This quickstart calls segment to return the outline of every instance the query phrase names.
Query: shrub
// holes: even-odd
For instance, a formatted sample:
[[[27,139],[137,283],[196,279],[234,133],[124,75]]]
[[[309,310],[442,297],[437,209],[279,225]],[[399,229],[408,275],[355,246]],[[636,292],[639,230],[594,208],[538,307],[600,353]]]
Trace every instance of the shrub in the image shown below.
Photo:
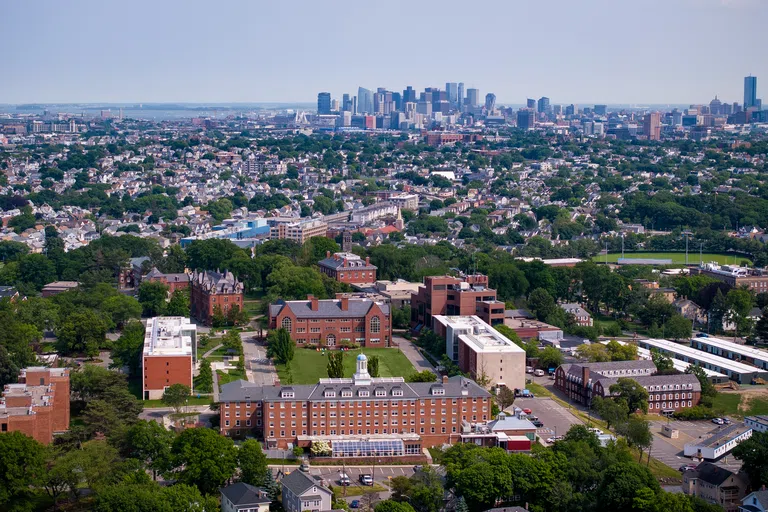
[[[713,418],[717,416],[712,409],[700,405],[690,408],[683,409],[674,413],[673,418],[680,420],[700,420]]]

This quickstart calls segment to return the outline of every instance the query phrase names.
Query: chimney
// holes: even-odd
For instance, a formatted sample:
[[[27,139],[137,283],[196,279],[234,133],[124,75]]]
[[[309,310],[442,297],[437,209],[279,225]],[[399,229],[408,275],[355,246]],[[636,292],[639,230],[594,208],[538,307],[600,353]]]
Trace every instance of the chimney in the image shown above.
[[[342,296],[340,299],[340,306],[342,311],[348,311],[349,309],[349,297],[347,296]]]
[[[443,375],[442,378],[442,382],[443,384],[447,383],[449,378],[448,377],[447,375]]]
[[[590,372],[589,367],[585,366],[586,367],[582,367],[582,374],[583,386],[586,390],[588,387],[588,383],[590,376]]]
[[[319,303],[317,298],[311,295],[308,295],[308,299],[311,303],[311,310],[314,311],[318,311],[319,309]]]
[[[369,266],[370,264],[370,257],[366,256],[365,260],[366,266]]]
[[[330,251],[327,251],[326,254],[326,258],[330,258],[331,255]]]

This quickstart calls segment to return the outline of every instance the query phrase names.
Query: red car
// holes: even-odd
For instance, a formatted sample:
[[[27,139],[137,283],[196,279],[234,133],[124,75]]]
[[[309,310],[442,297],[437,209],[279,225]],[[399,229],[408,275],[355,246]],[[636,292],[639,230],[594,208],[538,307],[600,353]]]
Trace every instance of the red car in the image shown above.
[[[531,414],[532,412],[532,410],[528,408],[523,408],[525,409],[522,409],[525,414]]]

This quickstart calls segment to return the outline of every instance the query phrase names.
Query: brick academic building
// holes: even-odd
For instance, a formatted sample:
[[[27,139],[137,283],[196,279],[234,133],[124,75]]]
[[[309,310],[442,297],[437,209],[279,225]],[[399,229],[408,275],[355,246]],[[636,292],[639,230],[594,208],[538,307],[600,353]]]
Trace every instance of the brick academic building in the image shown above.
[[[242,312],[244,298],[243,285],[232,273],[227,271],[223,273],[211,271],[199,272],[195,271],[192,275],[191,282],[191,296],[190,307],[192,316],[205,325],[211,325],[213,316],[217,306],[221,308],[222,313],[226,316],[228,311],[236,305]]]
[[[361,346],[372,347],[387,347],[391,346],[392,332],[389,305],[369,299],[360,299],[350,298],[340,294],[337,299],[322,300],[309,296],[307,300],[291,301],[279,301],[269,307],[269,329],[285,328],[299,346],[313,345],[333,347],[343,344],[356,343]]]
[[[320,261],[318,265],[321,272],[339,282],[350,284],[355,284],[372,283],[376,281],[376,275],[377,267],[370,264],[370,258],[366,257],[364,261],[359,255],[351,253],[333,253],[327,252],[326,258]]]
[[[174,384],[182,384],[193,390],[193,378],[194,362],[196,358],[196,327],[188,318],[180,317],[155,317],[147,320],[141,365],[142,371],[142,397],[146,400],[161,399],[166,389]]]
[[[51,444],[54,434],[68,430],[70,421],[70,386],[69,369],[61,368],[29,367],[21,370],[17,384],[6,384],[0,399],[0,432],[21,432],[43,444]]]
[[[488,324],[493,326],[504,323],[505,306],[503,302],[497,301],[496,290],[488,289],[488,277],[481,274],[474,274],[460,277],[444,276],[433,276],[424,278],[424,283],[417,292],[412,295],[411,304],[411,325],[416,331],[424,327],[431,328],[433,324],[432,317],[437,315],[452,316],[477,316]]]
[[[242,380],[225,384],[220,394],[220,422],[222,435],[233,437],[255,436],[265,442],[267,448],[288,449],[292,446],[309,447],[314,441],[330,443],[333,457],[380,456],[421,456],[423,448],[461,441],[462,425],[491,420],[491,395],[472,380],[459,376],[432,383],[407,383],[401,377],[373,378],[368,373],[366,356],[360,353],[357,357],[357,371],[351,379],[322,379],[315,385],[262,386]]]

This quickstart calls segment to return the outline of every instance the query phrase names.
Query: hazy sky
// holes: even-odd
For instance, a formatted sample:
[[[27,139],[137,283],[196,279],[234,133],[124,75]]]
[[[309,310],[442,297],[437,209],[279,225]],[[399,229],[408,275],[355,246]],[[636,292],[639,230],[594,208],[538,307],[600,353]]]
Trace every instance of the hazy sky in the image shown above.
[[[528,97],[549,96],[553,103],[706,103],[717,94],[722,100],[742,102],[743,76],[758,75],[758,96],[768,100],[768,0],[387,0],[67,0],[0,0],[0,32],[5,46],[0,54],[0,103],[45,102],[230,102],[315,101],[318,91],[329,91],[336,98],[346,91],[355,94],[359,85],[401,90],[407,85],[444,87],[445,81],[461,81],[484,94],[495,91],[499,103],[521,103]]]

